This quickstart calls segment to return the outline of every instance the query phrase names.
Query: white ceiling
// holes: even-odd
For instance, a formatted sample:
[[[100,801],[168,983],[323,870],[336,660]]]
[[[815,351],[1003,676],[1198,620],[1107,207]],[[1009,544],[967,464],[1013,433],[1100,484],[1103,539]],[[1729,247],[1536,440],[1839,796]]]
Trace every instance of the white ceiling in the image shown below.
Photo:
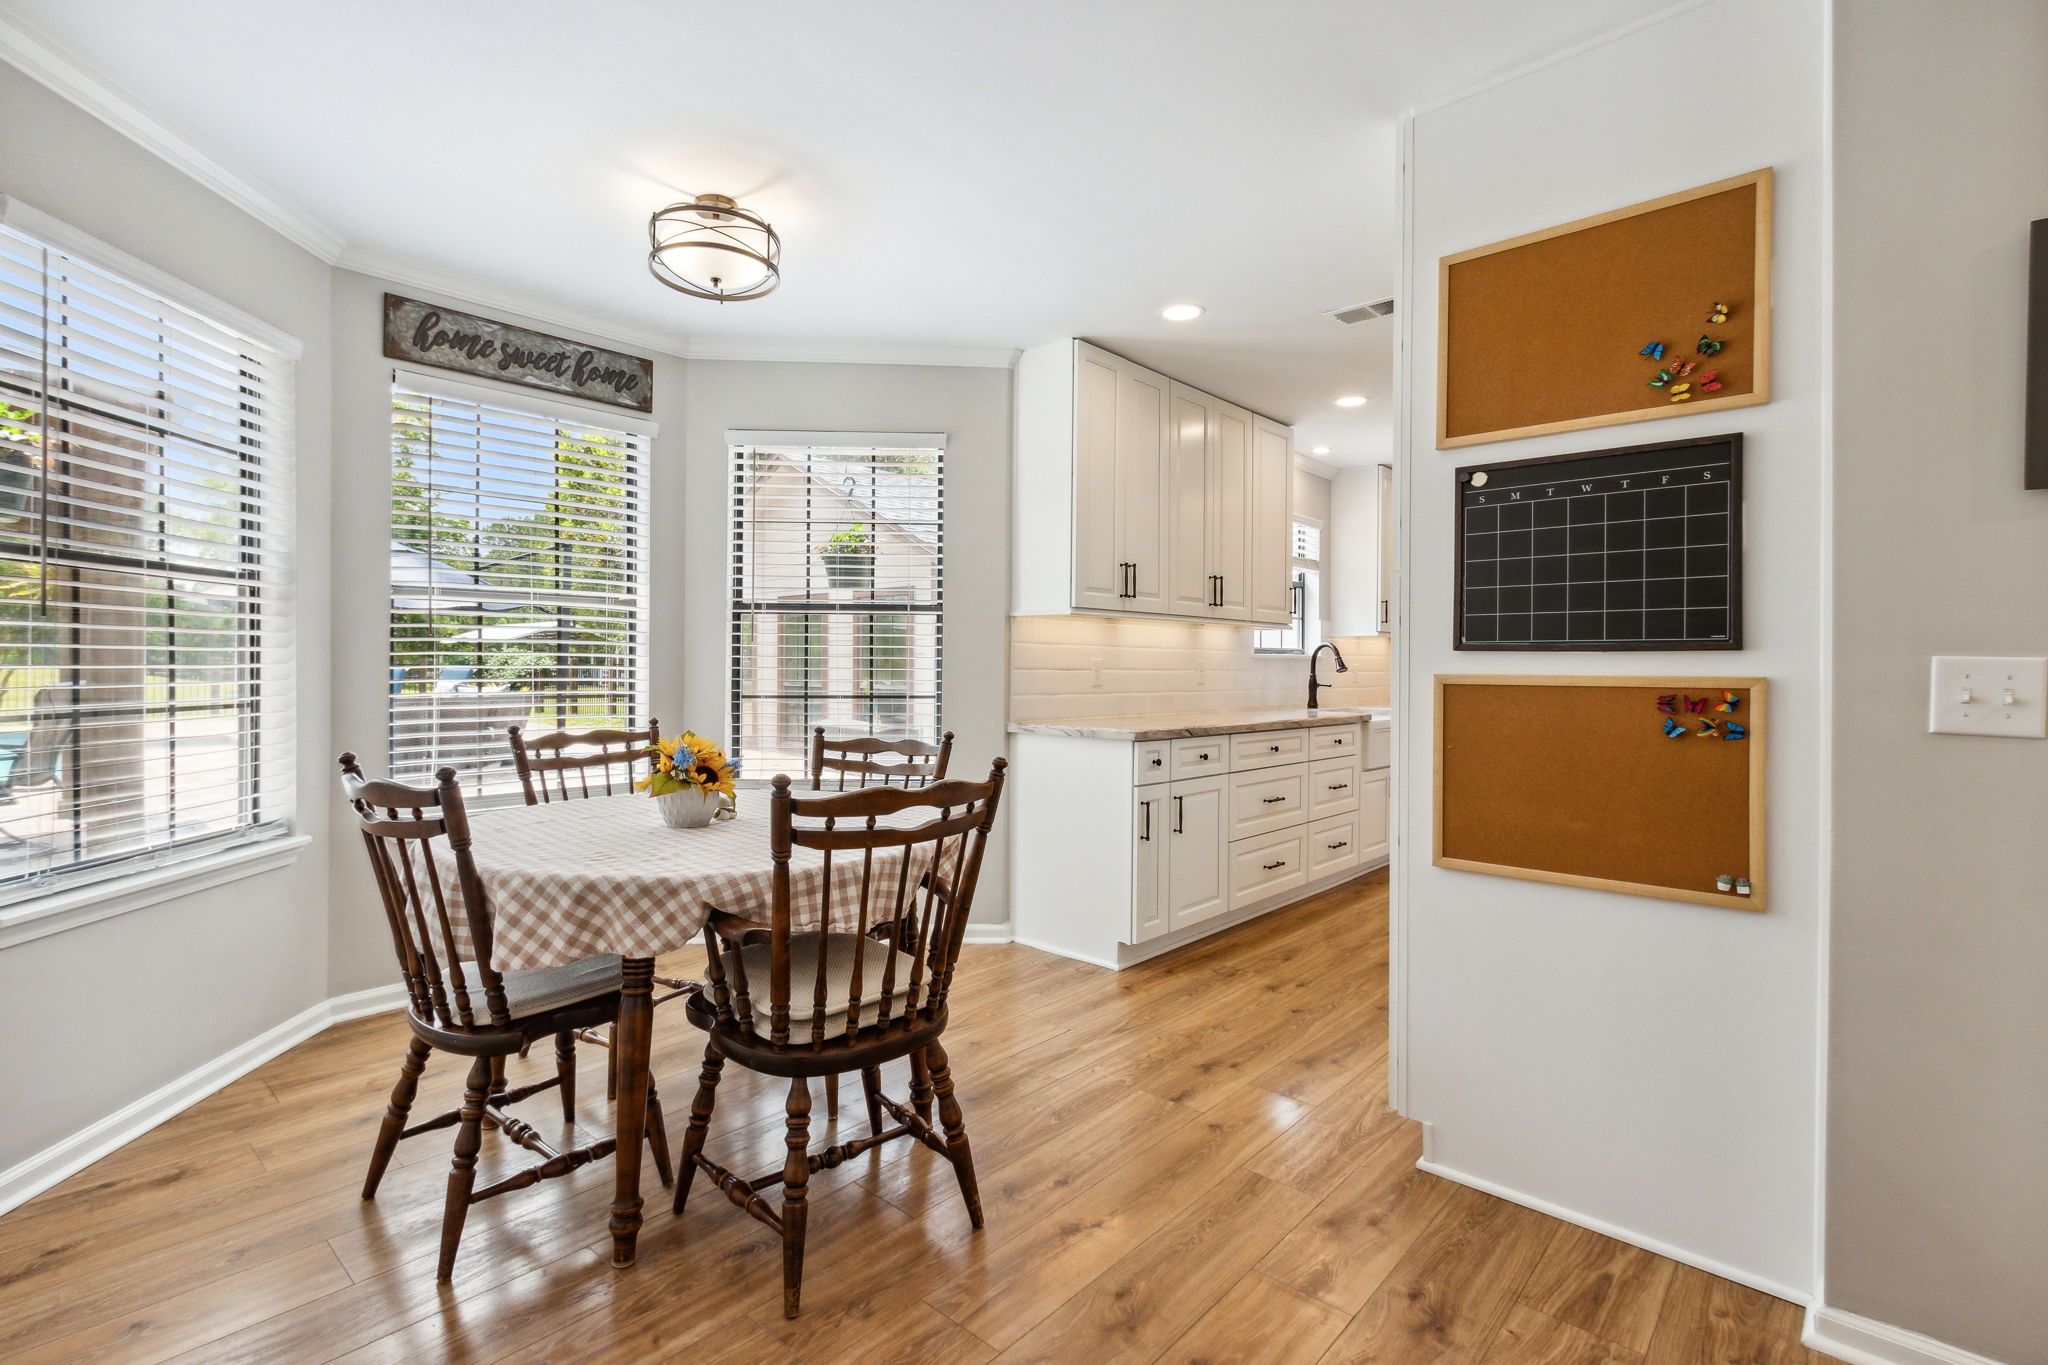
[[[1012,348],[1077,334],[1297,427],[1300,448],[1329,445],[1338,464],[1383,459],[1390,443],[1392,322],[1340,326],[1322,312],[1395,293],[1397,113],[1636,18],[1639,0],[900,0],[586,0],[347,0],[0,0],[0,13],[244,178],[348,244],[341,259],[370,266],[388,256],[515,290],[664,336],[705,340]],[[644,269],[646,216],[671,199],[704,191],[732,194],[773,221],[784,239],[784,284],[766,300],[719,306],[666,291]],[[1197,323],[1167,324],[1156,310],[1181,300],[1209,308]],[[1374,400],[1348,413],[1329,401],[1348,391]]]

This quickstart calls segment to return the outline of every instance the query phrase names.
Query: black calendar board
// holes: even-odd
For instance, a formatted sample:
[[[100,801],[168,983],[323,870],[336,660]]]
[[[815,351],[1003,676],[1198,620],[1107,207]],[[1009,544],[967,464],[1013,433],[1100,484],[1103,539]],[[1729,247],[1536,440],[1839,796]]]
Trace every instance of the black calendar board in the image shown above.
[[[1741,435],[1733,434],[1583,454],[1460,468],[1457,472],[1457,566],[1454,644],[1460,650],[1735,650],[1741,647]]]

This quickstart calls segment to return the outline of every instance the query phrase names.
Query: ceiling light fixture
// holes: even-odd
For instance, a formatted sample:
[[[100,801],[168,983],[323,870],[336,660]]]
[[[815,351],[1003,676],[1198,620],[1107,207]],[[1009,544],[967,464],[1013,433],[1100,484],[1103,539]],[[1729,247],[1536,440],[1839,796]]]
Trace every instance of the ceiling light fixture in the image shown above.
[[[1179,322],[1192,321],[1202,316],[1206,311],[1202,306],[1188,303],[1167,306],[1161,310],[1161,316],[1168,321]]]
[[[1346,395],[1333,400],[1336,406],[1347,408],[1353,408],[1365,405],[1369,401],[1366,397],[1358,395]]]
[[[670,205],[651,215],[649,268],[654,277],[668,287],[694,297],[720,302],[752,300],[772,292],[779,283],[780,237],[761,215],[740,207],[731,196],[706,194]]]
[[[1327,446],[1318,446],[1311,449],[1311,454],[1318,456],[1324,456],[1331,453],[1331,448]]]

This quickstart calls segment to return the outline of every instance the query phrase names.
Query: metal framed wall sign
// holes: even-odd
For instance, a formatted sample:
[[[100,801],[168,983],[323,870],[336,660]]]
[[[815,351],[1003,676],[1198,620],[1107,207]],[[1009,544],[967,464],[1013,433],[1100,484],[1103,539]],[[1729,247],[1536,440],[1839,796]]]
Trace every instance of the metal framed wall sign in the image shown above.
[[[508,382],[642,412],[652,411],[652,361],[584,344],[389,293],[384,298],[384,356]]]

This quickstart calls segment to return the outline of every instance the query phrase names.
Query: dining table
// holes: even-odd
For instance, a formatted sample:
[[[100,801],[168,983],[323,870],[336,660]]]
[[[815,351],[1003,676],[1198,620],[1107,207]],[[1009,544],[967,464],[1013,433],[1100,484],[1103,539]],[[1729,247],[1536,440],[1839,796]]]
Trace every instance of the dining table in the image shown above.
[[[739,792],[734,812],[699,829],[666,827],[654,799],[628,794],[470,811],[471,859],[491,912],[490,960],[498,971],[561,965],[601,954],[621,957],[621,1001],[612,1043],[617,1076],[615,1187],[609,1226],[615,1268],[633,1265],[642,1207],[640,1183],[647,1106],[622,1101],[649,1090],[655,957],[690,944],[714,908],[766,923],[772,912],[773,874],[768,793]],[[831,913],[836,906],[857,902],[862,869],[856,858],[830,865],[820,851],[799,847],[789,854],[792,928],[845,927]],[[444,885],[457,886],[451,849],[435,847]],[[466,915],[452,917],[457,950],[471,955]],[[873,871],[878,875],[895,875],[878,851]]]

